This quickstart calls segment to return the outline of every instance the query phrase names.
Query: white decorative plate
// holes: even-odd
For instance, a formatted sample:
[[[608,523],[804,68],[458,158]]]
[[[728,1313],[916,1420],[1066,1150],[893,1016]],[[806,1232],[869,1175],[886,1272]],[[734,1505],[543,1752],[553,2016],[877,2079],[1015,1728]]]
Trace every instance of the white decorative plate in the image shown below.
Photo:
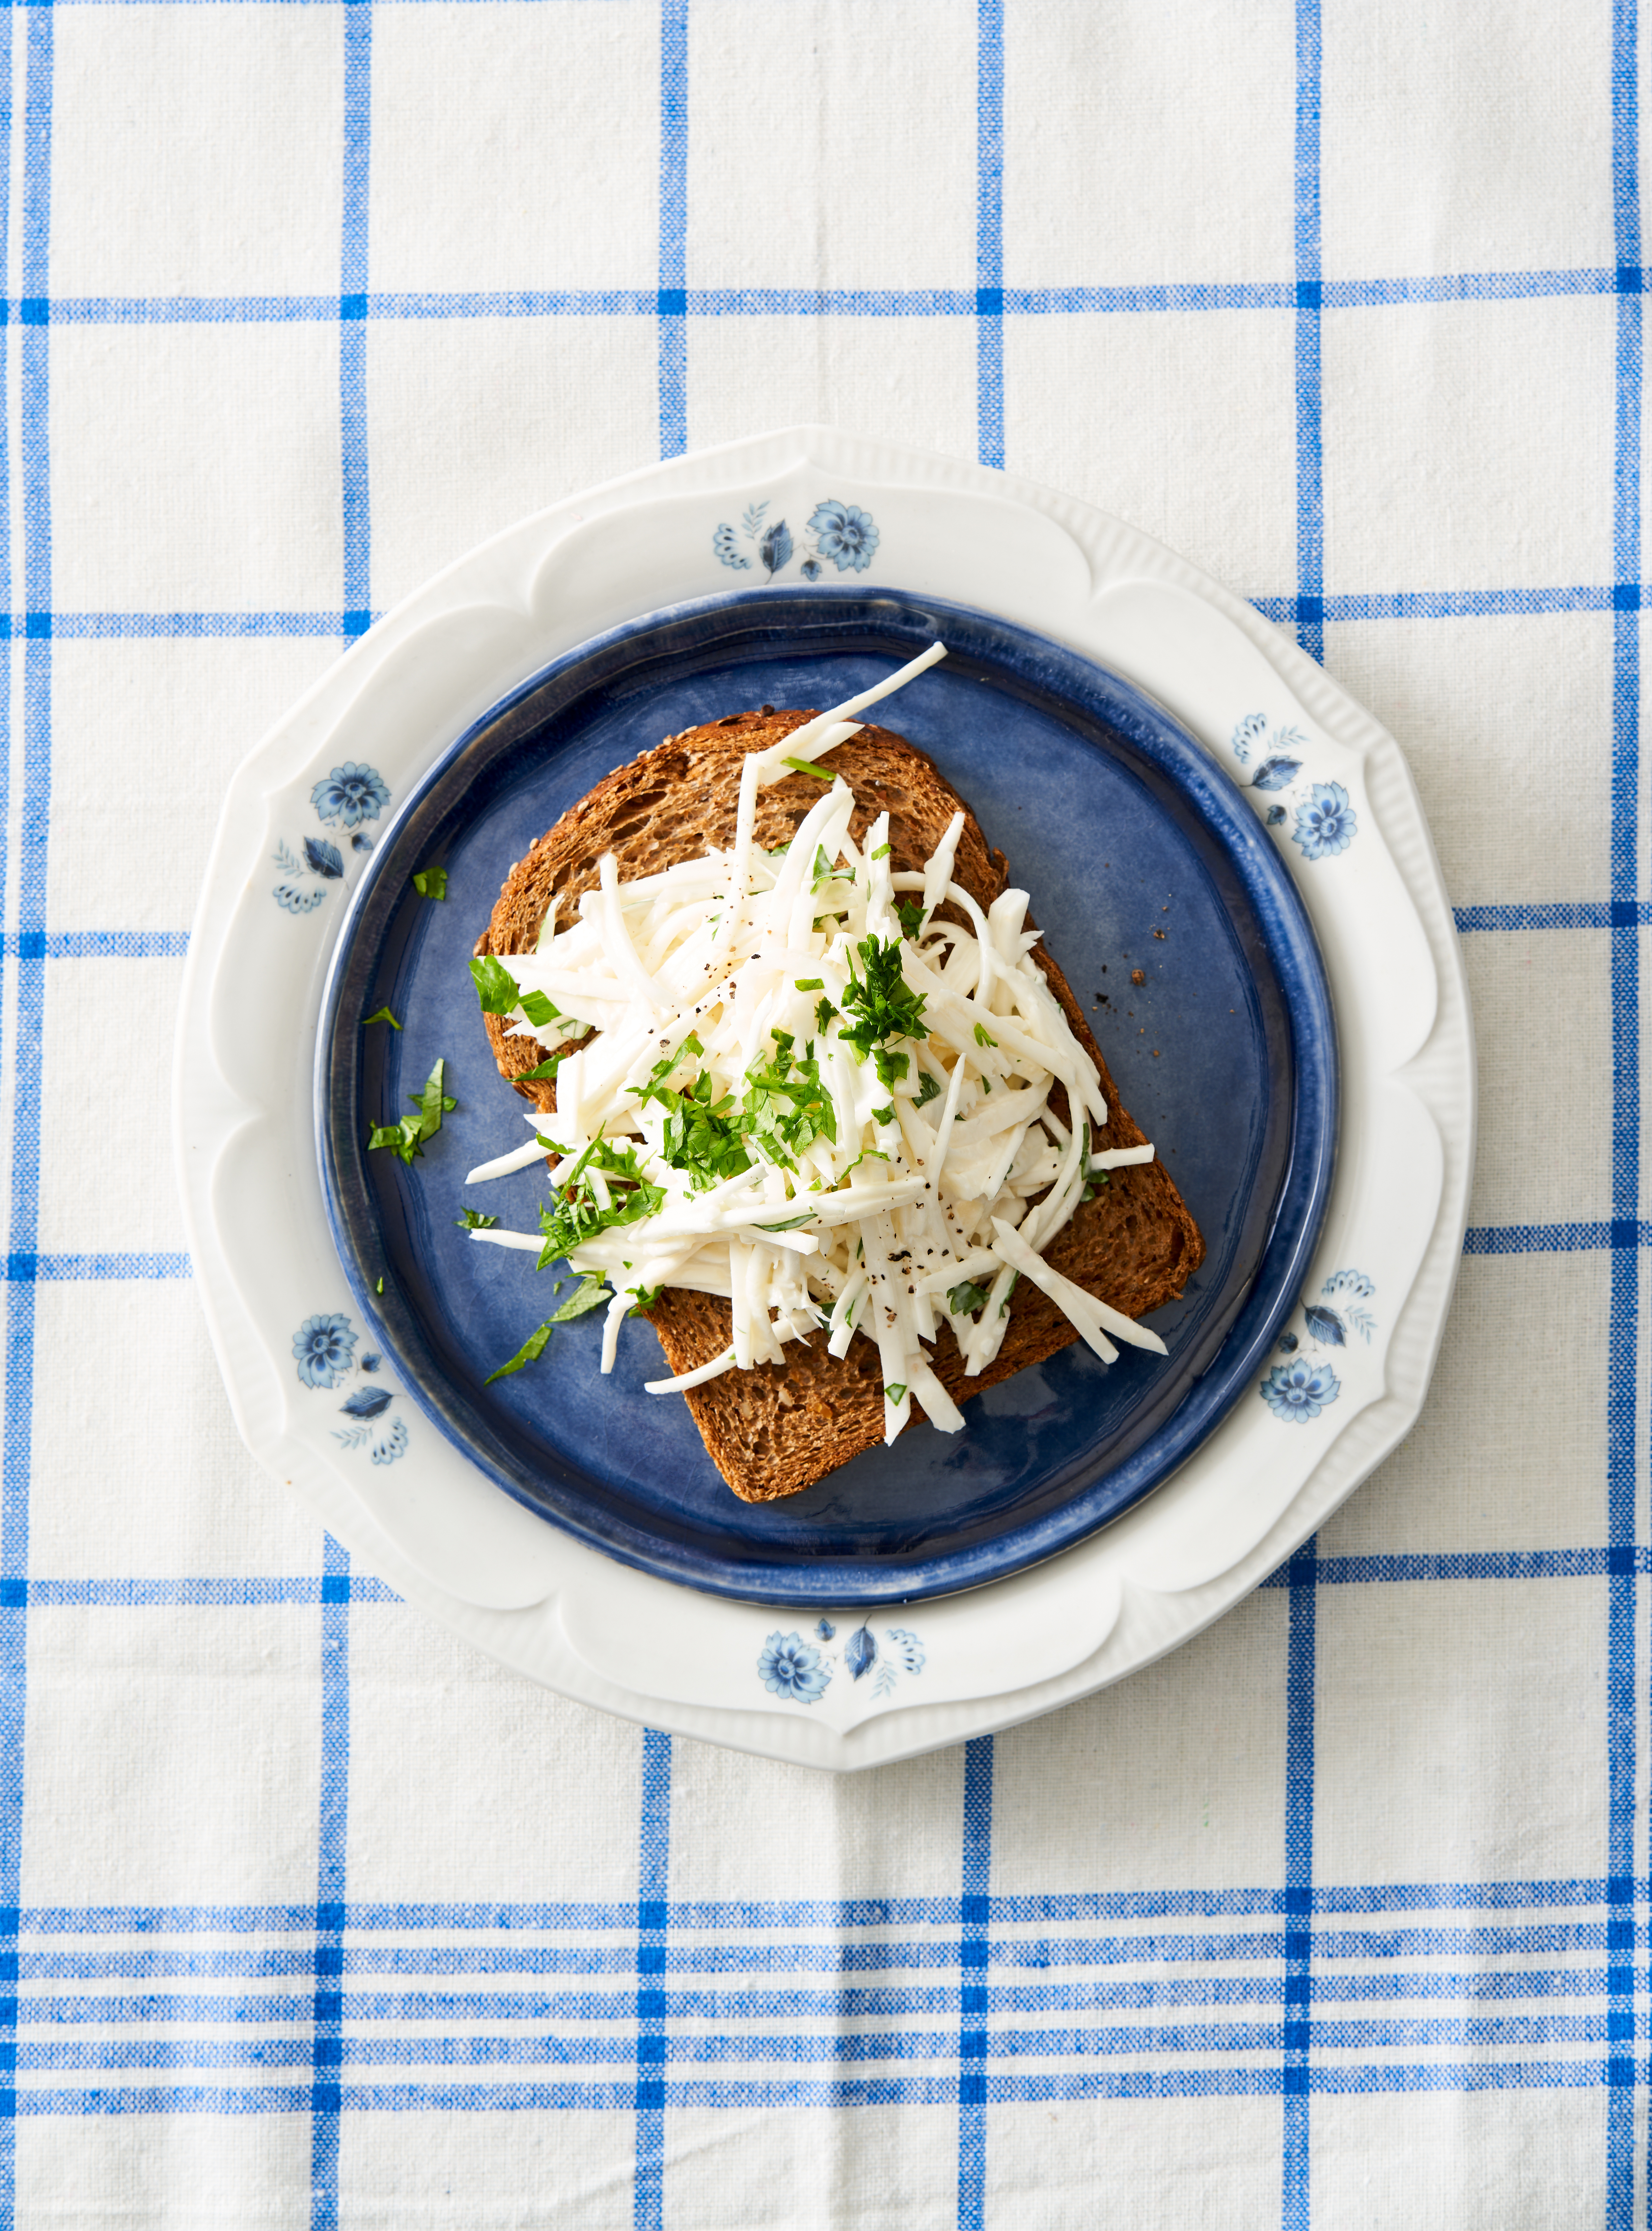
[[[1283,635],[1188,562],[1092,507],[968,465],[819,429],[795,429],[661,464],[551,508],[471,553],[376,625],[265,739],[233,781],[190,939],[174,1078],[177,1162],[198,1285],[240,1429],[250,1447],[368,1567],[491,1654],[558,1691],[633,1719],[789,1761],[856,1769],[1004,1727],[1115,1680],[1179,1644],[1241,1599],[1328,1516],[1415,1421],[1438,1345],[1461,1248],[1472,1160],[1475,1090],[1468,1012],[1451,915],[1415,789],[1397,745]],[[1028,626],[1122,674],[1165,705],[1244,787],[1288,864],[1319,935],[1339,1015],[1343,1098],[1339,1169],[1313,1271],[1261,1384],[1171,1480],[1104,1531],[1031,1572],[903,1612],[808,1617],[698,1594],[610,1561],[522,1509],[478,1472],[403,1399],[357,1318],[324,1214],[313,1134],[312,1070],[320,990],[350,886],[377,832],[430,761],[504,694],[591,635],[674,603],[771,579],[784,586],[829,579],[952,598]]]

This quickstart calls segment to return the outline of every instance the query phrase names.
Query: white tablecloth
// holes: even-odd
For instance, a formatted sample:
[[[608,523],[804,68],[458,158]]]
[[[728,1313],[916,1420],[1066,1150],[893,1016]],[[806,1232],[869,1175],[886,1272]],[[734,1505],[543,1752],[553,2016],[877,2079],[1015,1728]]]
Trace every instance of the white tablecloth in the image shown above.
[[[1622,2228],[1646,2208],[1648,1511],[1640,984],[1648,907],[1642,832],[1641,31],[1631,0],[68,0],[0,11],[0,90],[10,144],[0,447],[6,477],[3,1064],[8,1263],[0,1577],[0,1895],[16,2037],[0,2136],[4,2225],[900,2231],[1103,2225]],[[1481,1161],[1456,1307],[1423,1423],[1320,1538],[1216,1630],[1126,1685],[1001,1738],[841,1782],[644,1733],[538,1691],[471,1656],[322,1539],[237,1443],[191,1286],[168,1148],[171,1022],[194,899],[229,773],[261,730],[376,615],[474,541],[552,499],[660,455],[802,418],[901,436],[1074,489],[1187,550],[1299,637],[1401,738],[1421,782],[1462,929],[1482,1054]]]

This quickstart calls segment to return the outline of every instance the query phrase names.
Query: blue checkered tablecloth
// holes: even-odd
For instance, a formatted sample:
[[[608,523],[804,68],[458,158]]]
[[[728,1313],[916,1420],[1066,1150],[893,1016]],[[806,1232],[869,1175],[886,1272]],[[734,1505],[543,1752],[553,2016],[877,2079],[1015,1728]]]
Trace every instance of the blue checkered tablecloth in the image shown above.
[[[454,2227],[454,2231],[1043,2231],[1100,2225],[1626,2230],[1647,2217],[1649,1691],[1652,1683],[1640,989],[1648,922],[1642,693],[1642,93],[1652,40],[1622,0],[105,0],[0,8],[5,322],[0,329],[0,1174],[8,1224],[0,1552],[0,2227]],[[229,774],[260,731],[382,611],[475,540],[552,499],[661,455],[803,418],[906,438],[1069,488],[1142,524],[1252,596],[1400,736],[1422,784],[1462,931],[1481,1050],[1481,1157],[1457,1302],[1427,1413],[1409,1441],[1325,1532],[1216,1629],[1130,1683],[1010,1735],[841,1782],[637,1730],[528,1687],[414,1614],[287,1503],[236,1440],[192,1289],[169,1159],[169,1057],[188,924]]]

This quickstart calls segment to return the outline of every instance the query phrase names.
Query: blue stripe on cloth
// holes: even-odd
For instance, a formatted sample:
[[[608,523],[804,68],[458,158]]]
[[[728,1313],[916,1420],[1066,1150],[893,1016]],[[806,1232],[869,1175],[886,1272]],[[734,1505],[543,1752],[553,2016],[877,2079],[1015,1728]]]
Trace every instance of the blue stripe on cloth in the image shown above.
[[[1300,643],[1315,660],[1323,660],[1324,506],[1321,398],[1321,270],[1320,178],[1321,30],[1319,0],[1296,0],[1295,28],[1294,247],[1295,313],[1295,424],[1297,544],[1297,632]]]
[[[1326,623],[1386,619],[1516,616],[1567,611],[1604,611],[1623,609],[1615,599],[1633,593],[1642,609],[1648,593],[1644,588],[1583,584],[1457,592],[1428,590],[1322,597],[1312,598],[1253,597],[1252,607],[1274,622],[1291,626],[1311,617]],[[338,635],[356,615],[335,610],[254,611],[139,611],[18,612],[0,618],[0,636],[47,635],[74,640],[198,639],[323,637]]]
[[[634,2014],[636,2079],[629,2103],[635,2111],[633,2231],[664,2231],[664,2067],[667,2044],[665,1977],[670,1960],[668,1943],[672,1759],[671,1737],[655,1730],[643,1730],[639,1839],[639,1893],[634,1917],[636,1932],[636,1990],[626,2010]]]
[[[23,1600],[29,1607],[125,1607],[128,1608],[333,1604],[352,1602],[399,1603],[403,1600],[384,1582],[368,1575],[340,1575],[331,1571],[324,1575],[193,1575],[173,1578],[132,1576],[74,1579],[37,1578],[21,1583],[0,1583],[0,1588],[15,1586],[27,1590]]]
[[[193,1271],[188,1254],[179,1253],[114,1253],[96,1255],[11,1254],[5,1258],[4,1275],[7,1283],[22,1284],[133,1280],[148,1281],[190,1278]]]
[[[979,463],[1002,470],[1004,462],[1003,326],[1003,93],[1004,36],[1003,0],[977,0],[977,184],[976,194],[977,449]]]
[[[129,958],[184,958],[189,950],[188,930],[147,931],[127,929],[26,934],[45,959]],[[10,932],[3,942],[8,956],[21,955],[26,949],[22,934]]]
[[[347,643],[363,634],[371,623],[371,465],[367,418],[365,300],[368,274],[372,9],[369,0],[349,0],[343,11],[345,65],[343,198],[339,301],[339,380],[343,517],[343,633]]]
[[[1524,616],[1554,612],[1613,611],[1623,589],[1609,585],[1574,584],[1461,591],[1421,590],[1331,595],[1316,598],[1316,616],[1326,623],[1350,623],[1372,620]],[[1251,598],[1255,610],[1279,624],[1290,625],[1304,618],[1300,598],[1262,597]]]
[[[1470,1227],[1464,1234],[1463,1252],[1468,1255],[1494,1255],[1572,1252],[1595,1250],[1632,1251],[1652,1244],[1652,1224],[1625,1218],[1607,1222],[1532,1225]]]
[[[1540,1551],[1500,1551],[1394,1554],[1313,1559],[1313,1575],[1320,1586],[1442,1581],[1599,1577],[1610,1571],[1612,1559],[1623,1552],[1604,1546]],[[1266,1588],[1294,1586],[1290,1561],[1259,1584]],[[1652,1550],[1636,1549],[1633,1553],[1637,1572],[1652,1571]]]
[[[1354,2095],[1594,2090],[1614,2080],[1612,2060],[1326,2066],[1310,2072],[1309,2092]],[[1284,2087],[1278,2066],[1195,2067],[991,2075],[987,2090],[993,2103],[1029,2104],[1126,2099],[1279,2096]],[[755,2113],[774,2110],[948,2105],[956,2094],[953,2079],[937,2077],[740,2081],[676,2080],[661,2084],[665,2109]],[[341,2086],[344,2113],[611,2111],[629,2105],[629,2086],[616,2084],[547,2082],[489,2086],[465,2083]],[[176,2086],[58,2088],[39,2085],[18,2094],[17,2114],[55,2118],[138,2115],[290,2114],[303,2109],[304,2086]]]
[[[313,611],[34,613],[12,615],[10,632],[16,636],[44,634],[69,640],[108,640],[287,638],[336,636],[345,630],[346,613],[340,611]]]
[[[9,1596],[28,1579],[34,1395],[35,1287],[31,1282],[7,1283],[3,1515],[0,1519],[0,1583]],[[21,944],[16,957],[13,1135],[8,1253],[25,1257],[35,1253],[38,1232],[44,961]],[[50,794],[51,646],[49,639],[27,635],[24,651],[22,812],[16,850],[17,924],[23,935],[44,928]],[[19,334],[18,441],[23,482],[23,603],[29,612],[52,609],[48,329],[26,326]],[[3,1810],[0,1824],[0,1904],[5,1917],[0,1953],[9,1977],[15,1977],[24,1807],[27,1688],[27,1606],[19,1600],[1,1609],[5,1672],[0,1700]],[[21,252],[24,292],[43,297],[48,289],[55,34],[48,9],[27,14]],[[16,2076],[0,2091],[0,2231],[10,2231],[16,2221]],[[3,2025],[15,2060],[16,2000],[10,1997]],[[10,730],[5,736],[6,810],[12,811]]]
[[[1416,2049],[1500,2050],[1521,2045],[1609,2045],[1609,2017],[1604,2014],[1314,2019],[1308,2027],[1315,2047],[1327,2051],[1394,2053]],[[307,2066],[311,2047],[303,2037],[258,2036],[35,2040],[19,2047],[18,2067],[29,2073],[177,2069],[209,2072]],[[442,2036],[410,2033],[343,2039],[338,2066],[363,2072],[383,2066],[466,2067],[484,2071],[534,2066],[606,2068],[632,2058],[629,2040],[616,2037],[542,2034]],[[1278,2019],[1043,2028],[1019,2027],[995,2036],[987,2050],[990,2060],[1278,2053],[1282,2026]],[[943,2030],[907,2027],[892,2031],[791,2036],[768,2032],[749,2036],[691,2034],[671,2040],[665,2065],[676,2069],[713,2068],[721,2064],[855,2066],[945,2059],[952,2038]]]
[[[665,1899],[662,1926],[671,1931],[881,1929],[902,1926],[951,1933],[961,1942],[962,1898],[944,1896],[900,1900],[847,1899],[732,1901]],[[610,1932],[629,1940],[638,1927],[635,1901],[579,1901],[539,1904],[362,1901],[347,1905],[345,1926],[354,1935],[461,1932]],[[1532,1909],[1551,1906],[1593,1907],[1609,1902],[1609,1880],[1600,1876],[1466,1882],[1448,1879],[1390,1884],[1324,1885],[1313,1893],[1316,1913]],[[990,1898],[987,1919],[995,1927],[1011,1930],[1032,1922],[1200,1916],[1282,1917],[1287,1895],[1282,1885],[1262,1885],[1107,1892],[1068,1892]],[[238,1934],[313,1930],[313,1909],[307,1905],[158,1905],[26,1906],[16,1918],[21,1932],[56,1936]],[[945,1964],[946,1947],[927,1939],[919,1965]],[[853,1963],[890,1948],[881,1941],[845,1955]],[[369,1600],[362,1591],[384,1585],[357,1578],[351,1582],[353,1601]],[[1255,1941],[1281,1955],[1277,1933]],[[909,1963],[904,1942],[895,1964]]]
[[[1308,2104],[1309,2046],[1305,2014],[1311,1996],[1313,1940],[1309,1922],[1313,1909],[1316,1659],[1315,1541],[1311,1537],[1284,1568],[1289,1581],[1286,1711],[1285,1928],[1283,1943],[1284,2018],[1281,2041],[1282,2151],[1281,2218],[1285,2231],[1306,2231],[1310,2220],[1311,2161]]]
[[[1609,2037],[1621,2047],[1609,2060],[1606,2220],[1610,2231],[1628,2231],[1635,2210],[1636,2025],[1635,1991],[1637,1730],[1636,1458],[1640,1263],[1636,1253],[1615,1246],[1611,1258],[1606,1393],[1608,1539],[1613,1555],[1607,1579],[1608,1861],[1614,1894],[1609,1913]],[[1616,1225],[1636,1221],[1640,1211],[1639,928],[1615,919],[1611,937],[1613,1040],[1612,1211]],[[1614,482],[1614,573],[1619,585],[1639,584],[1643,296],[1638,281],[1617,292]],[[1638,609],[1614,610],[1611,890],[1615,902],[1634,902],[1638,892],[1640,623]],[[1638,43],[1636,0],[1614,0],[1611,88],[1615,243],[1619,268],[1639,267],[1641,255],[1637,99]]]
[[[1551,929],[1594,929],[1652,927],[1652,903],[1627,899],[1457,908],[1453,911],[1458,934],[1520,932]]]
[[[6,2065],[0,2087],[0,2222],[10,2231],[16,2221],[16,2135],[12,2110],[16,2087],[18,1953],[16,1931],[20,1894],[26,1690],[27,1610],[3,1600],[6,1580],[22,1580],[26,1573],[26,1472],[27,1452],[15,1447],[14,1429],[26,1423],[26,1414],[13,1399],[13,1306],[6,1303],[6,1381],[3,1456],[0,1459],[0,1979],[5,1985],[0,2017],[0,2053]],[[0,600],[8,611],[15,601],[10,522],[12,501],[11,349],[9,332],[0,338]],[[0,824],[10,819],[11,788],[13,656],[9,633],[0,656]],[[14,126],[15,17],[9,10],[0,32],[0,144],[10,147]],[[0,270],[10,270],[11,196],[0,197]],[[9,902],[9,863],[0,844],[0,915]],[[25,172],[27,184],[37,175],[30,165]]]
[[[687,240],[688,94],[688,0],[660,0],[660,189],[658,291],[652,306],[658,319],[658,399],[660,455],[664,459],[682,454],[687,448]]]
[[[1296,281],[1176,282],[1020,288],[983,279],[975,289],[731,287],[691,288],[663,279],[655,288],[568,288],[378,293],[352,289],[352,314],[368,321],[658,315],[662,289],[682,296],[671,314],[695,317],[969,318],[981,315],[980,286],[991,285],[999,292],[991,314],[1023,318],[1297,309],[1300,300]],[[339,301],[331,294],[292,294],[30,297],[3,303],[10,321],[82,326],[145,324],[330,323],[339,315]],[[1346,310],[1450,302],[1613,295],[1622,290],[1617,269],[1588,268],[1492,271],[1321,281],[1320,308]],[[1001,76],[993,102],[1001,118]]]
[[[987,1976],[991,1958],[990,1937],[994,1739],[988,1736],[967,1743],[965,1757],[961,1885],[958,1956],[960,1968],[958,2098],[958,2231],[983,2231],[984,2210],[988,2039],[986,2030],[988,2003]]]
[[[329,1534],[325,1537],[321,1599],[322,1730],[318,1833],[317,1900],[314,1911],[314,1985],[310,2004],[311,2231],[338,2231],[341,2103],[339,2077],[343,2017],[342,1979],[345,1914],[350,1732],[349,1607],[351,1572],[348,1553]]]

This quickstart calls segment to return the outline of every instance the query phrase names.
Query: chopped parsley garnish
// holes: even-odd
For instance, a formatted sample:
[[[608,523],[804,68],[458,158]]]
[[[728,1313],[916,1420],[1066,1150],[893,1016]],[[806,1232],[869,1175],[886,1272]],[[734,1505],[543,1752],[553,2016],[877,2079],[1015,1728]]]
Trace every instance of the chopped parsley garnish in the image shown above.
[[[818,891],[824,883],[833,879],[835,871],[833,864],[829,859],[823,846],[817,845],[816,857],[811,877],[811,890]]]
[[[513,1082],[551,1081],[554,1079],[560,1064],[566,1057],[566,1051],[547,1057],[532,1069],[520,1074]]]
[[[893,1406],[898,1406],[907,1393],[907,1384],[900,1382],[895,1382],[886,1387],[885,1390],[885,1400]]]
[[[823,997],[816,1005],[816,1022],[817,1032],[823,1035],[828,1024],[839,1012],[828,999]]]
[[[584,1273],[573,1296],[550,1316],[531,1335],[513,1357],[487,1377],[484,1386],[515,1373],[541,1356],[555,1325],[572,1321],[610,1299],[601,1273]]]
[[[920,1074],[918,1089],[915,1097],[915,1106],[921,1108],[932,1099],[940,1096],[941,1088],[932,1073],[926,1070]]]
[[[869,855],[870,859],[874,861],[889,857],[892,851],[891,843],[886,842]]]
[[[520,996],[519,1004],[527,1020],[537,1029],[545,1027],[560,1018],[561,1011],[541,992],[531,991]]]
[[[984,1024],[978,1022],[974,1025],[973,1037],[978,1046],[997,1048],[998,1042],[988,1033]]]
[[[657,1212],[665,1198],[664,1188],[647,1182],[641,1173],[636,1145],[619,1151],[610,1141],[599,1138],[584,1151],[566,1180],[557,1187],[554,1204],[539,1211],[545,1242],[537,1267],[542,1269],[603,1231],[639,1222]],[[599,1170],[609,1183],[609,1206],[604,1207],[589,1174]]]
[[[656,1064],[645,1086],[629,1089],[642,1104],[656,1100],[668,1112],[661,1152],[669,1166],[687,1174],[695,1191],[704,1191],[752,1167],[751,1160],[744,1147],[739,1122],[730,1115],[735,1105],[732,1095],[725,1093],[713,1100],[714,1086],[711,1077],[703,1071],[681,1091],[667,1086],[662,1080],[684,1059],[704,1052],[699,1038],[693,1034],[681,1049]]]
[[[809,979],[807,980],[796,980],[795,988],[800,992],[824,990],[824,980],[821,979]]]
[[[873,1122],[881,1124],[892,1123],[894,1120],[894,1109],[892,1103],[871,1111]]]
[[[974,1316],[984,1306],[989,1296],[989,1289],[975,1283],[965,1281],[948,1290],[947,1297],[950,1313]]]
[[[554,1325],[550,1319],[538,1328],[513,1358],[489,1374],[483,1383],[487,1386],[499,1380],[514,1374],[539,1358],[550,1338]]]
[[[445,1059],[438,1057],[421,1093],[407,1096],[418,1114],[395,1125],[375,1127],[367,1141],[369,1151],[389,1148],[409,1167],[416,1156],[422,1156],[423,1143],[441,1130],[442,1115],[455,1109],[458,1102],[443,1091]]]
[[[747,1089],[740,1114],[745,1130],[769,1159],[791,1169],[820,1136],[836,1143],[836,1112],[829,1093],[821,1081],[818,1063],[811,1048],[801,1059],[795,1056],[792,1034],[779,1031],[772,1033],[776,1053],[767,1066],[755,1065],[746,1072]]]
[[[782,760],[782,764],[796,772],[807,775],[829,785],[836,779],[834,771],[821,768],[810,761],[792,756]]]
[[[482,1013],[509,1014],[519,1003],[520,994],[516,981],[494,954],[472,958],[469,968],[477,988]]]
[[[663,1285],[650,1287],[637,1288],[634,1306],[626,1314],[633,1317],[642,1315],[657,1304],[664,1290]]]
[[[990,1094],[992,1089],[992,1081],[990,1076],[983,1075],[980,1080],[983,1094]]]
[[[612,1297],[605,1286],[603,1272],[583,1274],[580,1284],[572,1297],[555,1311],[547,1322],[552,1324],[571,1322],[588,1313]]]
[[[894,1083],[907,1076],[910,1064],[909,1057],[904,1053],[895,1054],[881,1046],[874,1050],[874,1066],[879,1081],[887,1089],[892,1090]]]
[[[761,1225],[753,1228],[775,1234],[798,1229],[811,1221],[815,1212],[811,1211],[783,1223]]]
[[[499,1220],[498,1215],[482,1213],[466,1206],[455,1222],[461,1228],[472,1231],[490,1229],[497,1226]]]
[[[382,1297],[384,1290],[384,1280],[382,1273],[376,1282],[375,1291],[378,1296]]]
[[[869,936],[857,948],[865,973],[863,980],[855,973],[851,956],[849,981],[843,996],[844,1014],[855,1018],[839,1032],[862,1061],[874,1046],[900,1037],[915,1038],[921,1035],[925,999],[906,984],[901,973],[901,947],[899,939],[882,943]]]
[[[447,896],[448,870],[442,866],[432,866],[415,873],[411,878],[414,888],[423,896],[431,901],[444,902]]]
[[[362,1018],[361,1026],[364,1027],[384,1021],[399,1032],[403,1027],[387,1004],[373,1013]]]
[[[915,896],[896,900],[895,910],[904,933],[908,939],[916,941],[920,934],[926,911]]]

